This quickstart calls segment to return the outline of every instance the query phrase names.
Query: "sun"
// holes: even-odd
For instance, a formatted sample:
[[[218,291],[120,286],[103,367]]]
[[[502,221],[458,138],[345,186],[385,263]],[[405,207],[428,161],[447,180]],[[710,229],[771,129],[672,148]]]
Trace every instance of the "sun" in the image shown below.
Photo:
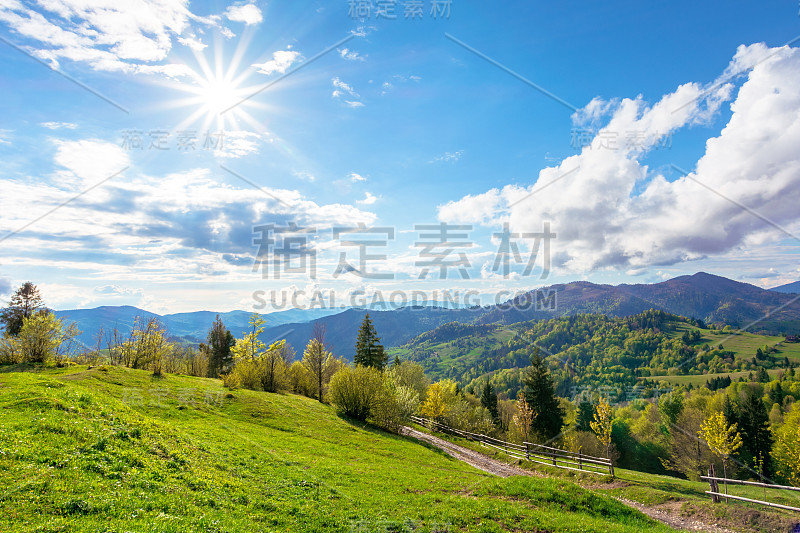
[[[230,80],[213,78],[202,81],[198,91],[198,98],[202,103],[207,113],[214,115],[218,115],[238,104],[241,99],[239,88]]]
[[[192,68],[187,65],[183,77],[170,83],[170,87],[186,95],[173,102],[170,106],[187,108],[191,111],[178,127],[184,129],[199,128],[204,131],[209,130],[221,131],[242,128],[242,121],[255,128],[264,129],[249,113],[254,107],[265,108],[270,107],[256,102],[252,97],[258,90],[258,84],[248,83],[248,79],[253,73],[253,69],[244,69],[240,71],[239,67],[243,51],[237,49],[230,62],[224,61],[221,47],[214,55],[213,63],[202,53],[195,53],[196,67]]]

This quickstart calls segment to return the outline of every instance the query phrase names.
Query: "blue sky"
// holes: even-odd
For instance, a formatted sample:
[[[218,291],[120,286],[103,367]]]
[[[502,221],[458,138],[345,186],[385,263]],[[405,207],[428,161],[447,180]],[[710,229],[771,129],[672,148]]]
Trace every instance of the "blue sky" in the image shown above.
[[[60,309],[128,304],[159,312],[253,309],[269,291],[302,291],[296,302],[319,291],[345,305],[377,292],[426,294],[432,300],[448,289],[488,302],[516,291],[578,279],[607,283],[648,283],[702,270],[768,287],[797,280],[800,185],[800,20],[797,2],[567,2],[421,2],[421,15],[412,2],[248,2],[0,0],[0,152],[3,195],[0,199],[0,297],[27,279],[39,284],[49,305]],[[316,261],[316,271],[254,272],[254,257],[283,258],[274,248],[254,246],[254,226],[286,227],[298,225],[290,240],[277,239],[278,248],[300,246]],[[419,225],[462,225],[454,246],[434,246]],[[542,239],[530,272],[524,272],[545,222],[554,234],[547,255]],[[378,231],[370,234],[333,231],[360,224]],[[394,7],[395,19],[378,15],[379,5]],[[503,249],[502,231],[506,223],[513,247]],[[386,259],[368,259],[360,272],[359,251]],[[342,252],[350,267],[337,269]],[[358,240],[376,244],[360,250]]]

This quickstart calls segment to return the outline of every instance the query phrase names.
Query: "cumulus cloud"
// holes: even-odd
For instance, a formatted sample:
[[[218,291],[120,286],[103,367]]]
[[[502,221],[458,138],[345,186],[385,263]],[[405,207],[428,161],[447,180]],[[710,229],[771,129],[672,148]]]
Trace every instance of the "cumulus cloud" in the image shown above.
[[[365,192],[365,198],[356,202],[357,203],[361,205],[370,205],[374,204],[377,200],[378,198],[374,195],[368,192]]]
[[[254,25],[262,22],[263,18],[262,11],[254,4],[248,3],[246,4],[240,4],[228,7],[225,13],[226,18],[231,21],[244,23],[246,25]]]
[[[119,146],[100,140],[86,140],[70,141],[56,140],[55,144],[57,148],[56,154],[54,159],[56,164],[66,169],[67,173],[60,173],[60,181],[72,182],[78,185],[92,185],[115,174],[131,164],[128,153]],[[78,178],[78,180],[70,180],[71,177]]]
[[[284,74],[296,61],[302,58],[300,52],[289,50],[277,51],[273,53],[273,58],[265,63],[251,65],[259,72],[263,74],[270,75],[276,73]]]
[[[786,237],[780,228],[798,231],[797,208],[800,203],[800,68],[800,48],[769,49],[763,44],[740,47],[725,73],[707,88],[688,82],[650,106],[640,98],[592,102],[574,117],[577,123],[604,122],[596,137],[613,132],[637,132],[637,143],[609,149],[588,146],[559,165],[543,169],[532,186],[511,185],[455,200],[439,207],[440,220],[496,225],[509,221],[513,232],[540,232],[544,221],[550,222],[557,237],[553,244],[555,257],[564,269],[580,273],[599,268],[638,269],[654,265],[666,265],[728,252],[746,245],[756,245]],[[672,178],[665,172],[654,172],[641,160],[667,136],[683,128],[709,120],[724,102],[731,100],[732,116],[719,135],[707,140],[705,152],[689,175]],[[746,76],[734,97],[730,74]]]
[[[353,182],[358,182],[367,181],[367,178],[357,173],[353,172],[351,172],[348,176],[349,180]]]
[[[32,54],[57,68],[61,59],[88,63],[96,70],[176,74],[181,70],[180,65],[154,65],[150,63],[165,60],[172,46],[172,39],[183,35],[196,17],[188,10],[188,0],[141,0],[135,3],[118,2],[112,3],[100,0],[50,0],[38,3],[39,11],[15,1],[0,3],[0,19],[17,34],[34,42],[28,49]]]
[[[227,183],[220,181],[219,174],[203,168],[163,175],[147,175],[131,170],[76,199],[74,185],[61,178],[65,176],[88,179],[105,174],[101,166],[115,163],[113,152],[94,139],[67,144],[62,142],[56,155],[56,179],[8,179],[4,181],[4,194],[0,196],[0,235],[16,231],[13,244],[15,253],[7,256],[7,266],[48,266],[96,271],[99,278],[136,281],[144,275],[150,279],[201,279],[211,275],[225,274],[230,266],[254,255],[253,226],[271,223],[285,226],[291,222],[321,230],[337,225],[374,224],[376,215],[353,205],[315,202],[296,190],[245,185],[230,177]],[[102,285],[98,291],[113,292],[115,288]],[[84,163],[81,159],[94,160],[95,164]]]

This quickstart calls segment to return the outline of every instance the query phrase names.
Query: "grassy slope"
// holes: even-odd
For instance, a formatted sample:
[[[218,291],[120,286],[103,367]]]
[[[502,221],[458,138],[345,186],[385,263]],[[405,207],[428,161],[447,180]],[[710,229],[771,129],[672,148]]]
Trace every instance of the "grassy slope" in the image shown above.
[[[448,440],[506,462],[520,465],[526,469],[574,481],[595,491],[660,509],[666,508],[683,516],[693,517],[706,523],[719,524],[737,531],[789,531],[793,527],[800,524],[800,517],[789,511],[773,510],[757,504],[732,501],[713,504],[705,491],[710,489],[707,482],[694,481],[668,476],[615,468],[615,477],[579,473],[515,459],[496,449],[448,435],[435,433],[438,437]],[[728,494],[800,508],[800,493],[788,491],[773,490],[737,485],[729,485]],[[422,426],[414,426],[421,431],[431,432]]]
[[[410,523],[419,531],[431,530],[437,524],[448,524],[450,531],[663,531],[667,529],[611,499],[562,480],[522,478],[500,480],[477,471],[419,443],[342,420],[329,407],[304,397],[237,391],[229,395],[217,380],[172,376],[154,380],[147,372],[115,368],[28,369],[0,367],[0,506],[0,531],[156,531],[160,532],[217,531],[376,531],[390,523]]]

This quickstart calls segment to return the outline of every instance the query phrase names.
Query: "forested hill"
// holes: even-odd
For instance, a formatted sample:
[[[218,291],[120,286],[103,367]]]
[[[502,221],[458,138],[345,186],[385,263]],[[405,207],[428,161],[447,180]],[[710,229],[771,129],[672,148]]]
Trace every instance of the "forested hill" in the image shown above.
[[[570,397],[583,387],[609,386],[621,394],[646,378],[654,379],[661,376],[714,374],[730,372],[758,372],[759,368],[770,369],[785,365],[785,358],[800,360],[800,350],[788,345],[781,345],[783,338],[742,333],[737,334],[729,327],[723,330],[708,327],[703,322],[656,310],[650,310],[628,317],[610,317],[598,314],[587,314],[506,325],[484,325],[446,324],[419,336],[402,346],[390,350],[390,357],[398,356],[420,362],[431,377],[450,378],[468,388],[476,388],[489,378],[498,391],[514,397],[520,387],[522,374],[537,346],[548,360],[560,395]]]

